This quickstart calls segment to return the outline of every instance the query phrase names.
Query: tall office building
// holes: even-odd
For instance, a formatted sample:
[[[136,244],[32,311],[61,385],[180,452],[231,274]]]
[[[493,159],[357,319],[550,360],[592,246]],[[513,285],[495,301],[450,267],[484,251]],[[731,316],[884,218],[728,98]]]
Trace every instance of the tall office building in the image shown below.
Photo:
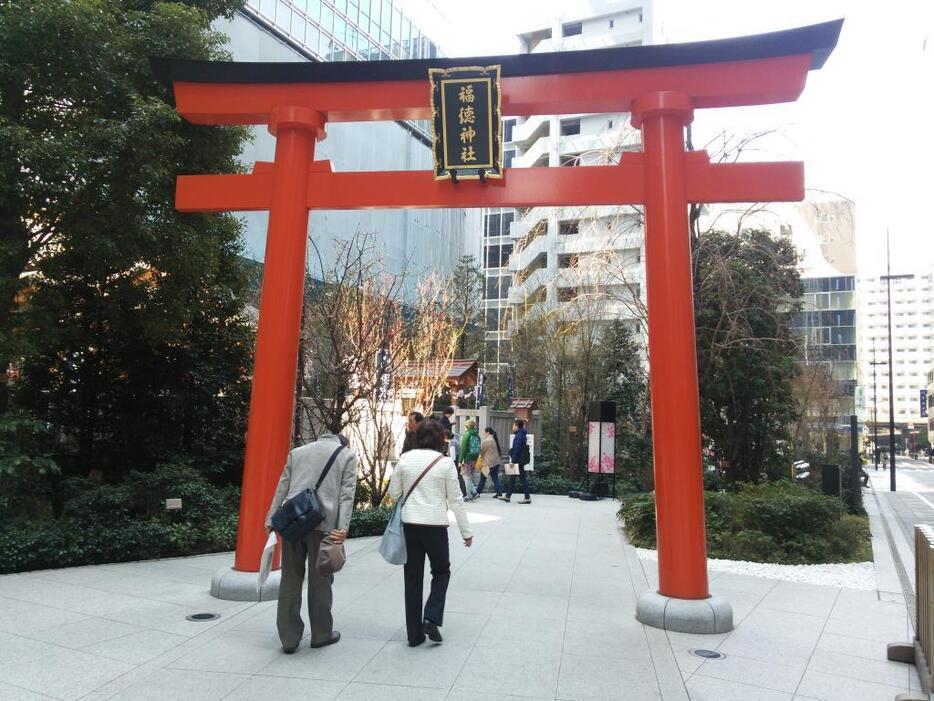
[[[432,58],[441,54],[436,42],[424,35],[393,0],[251,0],[230,20],[219,20],[215,28],[229,36],[228,49],[236,61],[342,61]],[[336,243],[360,232],[373,233],[390,272],[410,271],[413,283],[417,276],[429,271],[450,273],[463,253],[479,251],[480,214],[478,210],[393,210],[313,211],[310,218],[309,273],[314,276],[333,262]],[[370,170],[430,170],[433,166],[428,125],[423,122],[328,123],[326,139],[317,144],[315,158],[330,161],[335,171]],[[264,255],[267,220],[266,212],[244,212],[246,255],[261,262]],[[273,160],[275,141],[265,128],[255,128],[253,142],[245,146],[242,157],[245,164]]]
[[[635,328],[644,297],[643,234],[641,215],[631,207],[581,207],[547,208],[539,207],[526,210],[488,210],[484,212],[482,264],[485,270],[487,347],[485,363],[488,372],[502,371],[511,333],[524,318],[569,308],[609,321],[618,318],[629,319]],[[583,114],[506,119],[504,126],[504,166],[509,167],[583,167],[613,163],[623,149],[638,149],[639,134],[629,125],[629,114]],[[519,36],[524,53],[582,50],[603,47],[635,46],[650,43],[652,35],[651,4],[648,0],[594,2],[588,16],[561,17],[546,27],[538,27]]]
[[[891,280],[892,348],[892,361],[894,377],[894,419],[897,437],[906,431],[916,431],[927,422],[921,415],[920,391],[928,388],[928,373],[934,363],[934,274],[929,269],[913,270],[892,270],[893,275],[909,274],[914,277]],[[859,293],[859,327],[861,384],[865,387],[867,423],[871,422],[874,410],[877,417],[879,435],[888,436],[889,413],[888,322],[888,303],[887,283],[882,274],[862,275],[858,278]],[[873,368],[875,372],[876,396],[873,402]]]

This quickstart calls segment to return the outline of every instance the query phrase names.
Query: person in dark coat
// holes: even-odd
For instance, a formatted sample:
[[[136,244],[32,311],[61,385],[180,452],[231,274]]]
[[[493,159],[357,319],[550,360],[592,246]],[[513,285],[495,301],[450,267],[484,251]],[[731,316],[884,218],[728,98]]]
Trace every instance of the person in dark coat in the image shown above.
[[[415,432],[418,426],[424,419],[424,415],[417,411],[413,411],[408,414],[406,433],[400,455],[416,448]]]
[[[453,435],[453,428],[452,419],[454,412],[453,407],[446,407],[443,412],[442,416],[439,421],[440,424],[445,431],[450,431]]]
[[[517,419],[513,425],[514,435],[510,455],[510,461],[519,465],[519,476],[521,480],[525,498],[517,503],[524,504],[531,504],[527,473],[524,467],[530,463],[530,455],[524,419]],[[510,502],[512,494],[515,488],[516,475],[510,475],[508,488],[506,496],[501,499],[506,502]]]

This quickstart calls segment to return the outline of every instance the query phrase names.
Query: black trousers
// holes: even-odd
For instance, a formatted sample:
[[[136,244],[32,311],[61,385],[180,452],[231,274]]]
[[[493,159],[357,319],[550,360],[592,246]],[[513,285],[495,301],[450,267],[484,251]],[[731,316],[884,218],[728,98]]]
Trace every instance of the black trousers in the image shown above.
[[[530,493],[528,481],[527,472],[524,466],[520,466],[518,475],[521,481],[524,492],[525,499],[530,499]],[[517,475],[509,475],[509,479],[508,488],[506,496],[510,499],[515,489],[516,479]]]
[[[415,643],[423,638],[422,624],[424,618],[441,627],[443,620],[446,593],[450,578],[449,544],[447,527],[437,526],[425,526],[405,524],[404,529],[407,551],[407,561],[404,567],[406,622],[408,640]],[[429,595],[423,607],[423,588],[425,561],[426,555],[430,563],[432,576]]]

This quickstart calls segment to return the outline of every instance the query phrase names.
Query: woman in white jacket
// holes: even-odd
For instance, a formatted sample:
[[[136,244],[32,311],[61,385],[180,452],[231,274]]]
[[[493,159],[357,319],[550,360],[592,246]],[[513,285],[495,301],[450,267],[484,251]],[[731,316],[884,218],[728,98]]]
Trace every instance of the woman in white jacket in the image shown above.
[[[450,568],[447,513],[449,508],[453,511],[466,547],[471,547],[473,539],[457,477],[457,471],[453,461],[447,455],[447,445],[441,425],[433,419],[426,419],[419,424],[415,433],[416,448],[402,455],[391,476],[389,487],[389,496],[397,501],[407,495],[402,512],[407,551],[407,561],[404,567],[406,620],[409,646],[414,647],[423,643],[427,637],[440,644],[446,593],[450,578]],[[430,562],[432,578],[429,596],[423,607],[423,588],[425,556]]]

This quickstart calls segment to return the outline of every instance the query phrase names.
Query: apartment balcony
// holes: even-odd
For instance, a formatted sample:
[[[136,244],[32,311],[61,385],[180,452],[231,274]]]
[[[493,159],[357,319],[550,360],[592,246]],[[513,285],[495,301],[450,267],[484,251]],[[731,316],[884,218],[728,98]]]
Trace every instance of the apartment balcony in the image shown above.
[[[642,45],[643,41],[644,31],[643,25],[633,22],[617,28],[610,32],[601,32],[595,35],[585,34],[543,40],[535,46],[534,53],[546,53],[560,51],[570,51]]]
[[[596,232],[586,230],[582,233],[569,235],[559,235],[556,241],[554,251],[556,255],[569,254],[583,254],[609,252],[628,252],[628,255],[636,255],[641,249],[643,240],[641,236],[637,237],[616,236],[611,232],[602,231]]]
[[[541,268],[531,273],[525,280],[520,283],[514,282],[509,290],[508,300],[509,304],[523,304],[530,298],[544,289],[548,282],[550,275],[547,268]]]
[[[550,123],[551,117],[546,115],[536,115],[530,117],[521,124],[517,124],[513,127],[512,142],[524,148],[529,146],[536,140],[544,136],[549,136]]]
[[[548,237],[544,235],[535,238],[530,243],[520,250],[514,250],[509,260],[509,270],[513,273],[517,273],[523,271],[531,265],[538,259],[547,255],[548,247]]]
[[[552,147],[552,141],[550,137],[539,138],[524,154],[516,155],[513,160],[512,168],[527,168],[535,166],[540,159],[547,159],[551,153]]]
[[[598,264],[592,269],[578,267],[564,268],[559,269],[555,279],[555,284],[559,289],[582,288],[586,291],[595,289],[608,290],[626,285],[644,287],[645,275],[643,267],[639,264],[614,267],[608,267]]]
[[[587,154],[580,159],[580,165],[586,166],[599,165],[609,165],[613,163],[612,155],[614,151],[619,151],[620,145],[616,143],[614,135],[609,133],[599,134],[590,133],[561,136],[558,140],[557,149],[560,155]]]
[[[511,222],[508,234],[513,240],[518,241],[527,236],[538,225],[547,226],[547,219],[550,214],[550,208],[537,207],[532,209],[524,216]],[[540,224],[545,220],[546,224]]]

